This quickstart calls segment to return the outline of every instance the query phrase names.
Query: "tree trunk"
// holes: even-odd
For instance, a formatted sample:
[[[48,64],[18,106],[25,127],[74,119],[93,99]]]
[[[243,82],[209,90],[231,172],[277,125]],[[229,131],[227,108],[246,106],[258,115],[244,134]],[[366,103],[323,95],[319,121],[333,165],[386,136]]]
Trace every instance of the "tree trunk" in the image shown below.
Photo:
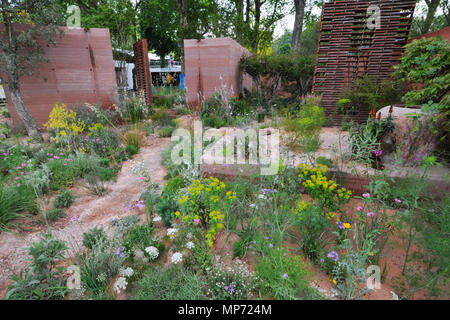
[[[175,0],[177,8],[179,15],[180,26],[181,30],[180,35],[180,44],[181,57],[180,61],[181,65],[181,73],[185,75],[185,63],[184,50],[184,46],[185,30],[188,24],[187,19],[187,1],[189,0]]]
[[[17,50],[15,37],[10,18],[7,12],[9,3],[6,1],[2,1],[2,13],[8,45],[11,50],[10,52],[3,52],[6,64],[7,74],[7,78],[6,82],[16,111],[23,123],[27,131],[28,135],[32,138],[42,139],[39,129],[35,120],[30,113],[25,104],[22,98],[20,90],[20,83],[18,69],[17,71],[16,58]]]
[[[254,32],[254,39],[252,43],[252,52],[255,54],[259,53],[258,52],[258,48],[260,37],[259,31],[261,14],[261,7],[262,5],[260,0],[255,0],[255,13]]]
[[[299,51],[300,49],[300,44],[302,32],[304,16],[305,6],[305,0],[294,0],[296,12],[295,13],[295,21],[293,31],[291,47],[292,47],[292,50]]]
[[[236,29],[236,39],[238,43],[243,44],[244,34],[243,30],[244,20],[244,0],[234,0],[236,8],[237,16],[237,21],[236,19],[237,24]]]
[[[440,0],[428,0],[424,1],[426,2],[428,9],[426,17],[423,25],[422,32],[424,34],[429,32],[431,25],[438,7],[440,3]]]
[[[19,89],[8,87],[9,91],[16,111],[20,118],[24,124],[28,134],[31,138],[35,138],[42,139],[39,129],[35,120],[31,115],[24,103]]]

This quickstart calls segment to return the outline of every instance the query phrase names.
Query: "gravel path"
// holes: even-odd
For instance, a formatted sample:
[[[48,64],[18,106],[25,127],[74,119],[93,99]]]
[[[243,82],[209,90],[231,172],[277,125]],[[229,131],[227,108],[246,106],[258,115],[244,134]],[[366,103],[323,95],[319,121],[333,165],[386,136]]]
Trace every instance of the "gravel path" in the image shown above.
[[[70,208],[66,210],[66,216],[51,224],[55,238],[67,241],[69,249],[75,247],[80,243],[84,232],[96,226],[108,227],[110,219],[116,217],[121,218],[128,215],[144,213],[144,209],[140,212],[127,210],[128,206],[138,200],[144,189],[144,184],[130,170],[131,164],[128,160],[123,166],[116,180],[107,184],[108,193],[101,198],[88,193],[80,186],[75,186],[72,190],[77,198]],[[11,274],[26,266],[30,257],[24,249],[39,239],[39,234],[46,231],[46,226],[38,226],[31,221],[23,223],[31,223],[30,227],[33,231],[0,233],[0,298],[5,295],[10,282],[9,278]],[[139,154],[134,157],[133,161],[144,161],[149,171],[152,182],[162,184],[167,171],[161,164],[161,153],[170,142],[170,138],[160,138],[154,134],[143,139]],[[79,222],[70,222],[74,216]]]

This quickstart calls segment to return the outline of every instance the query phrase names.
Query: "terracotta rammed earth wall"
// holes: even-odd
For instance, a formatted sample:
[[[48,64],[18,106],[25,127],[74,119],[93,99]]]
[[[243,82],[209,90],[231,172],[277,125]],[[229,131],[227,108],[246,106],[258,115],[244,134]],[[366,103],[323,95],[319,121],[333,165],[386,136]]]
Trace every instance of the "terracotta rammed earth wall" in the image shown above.
[[[45,55],[50,59],[50,63],[43,63],[38,66],[38,70],[48,81],[35,77],[24,77],[20,79],[22,96],[27,107],[40,126],[48,121],[50,112],[56,103],[63,103],[70,107],[87,102],[91,104],[101,104],[103,108],[111,107],[115,102],[114,98],[116,87],[116,80],[109,29],[101,29],[93,28],[86,31],[81,28],[60,27],[64,30],[63,38],[57,36],[56,45],[44,45]],[[14,126],[21,126],[22,123],[16,112],[5,83],[4,87]],[[14,29],[26,28],[26,25],[15,25]]]
[[[231,38],[214,38],[216,39],[188,40],[184,40],[185,60],[186,86],[186,96],[188,105],[192,108],[196,108],[201,105],[201,98],[205,100],[224,85],[229,93],[232,89],[234,94],[239,94],[239,69],[238,69],[240,58],[244,55],[250,55],[249,51],[244,48]],[[247,75],[243,76],[243,87],[251,90],[252,84],[251,78]]]

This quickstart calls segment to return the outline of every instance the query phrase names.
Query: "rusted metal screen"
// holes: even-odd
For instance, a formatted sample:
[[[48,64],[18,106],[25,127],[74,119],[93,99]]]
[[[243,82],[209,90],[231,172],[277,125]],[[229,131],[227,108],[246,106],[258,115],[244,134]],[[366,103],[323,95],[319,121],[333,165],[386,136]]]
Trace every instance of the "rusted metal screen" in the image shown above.
[[[372,76],[380,79],[389,79],[392,72],[392,66],[398,63],[403,51],[403,47],[407,42],[416,0],[385,0],[371,1],[343,0],[330,2],[323,4],[319,39],[313,85],[313,91],[322,95],[322,103],[326,113],[334,125],[340,125],[344,116],[338,112],[336,104],[343,89],[351,84],[355,79],[364,75]],[[378,6],[380,15],[379,26],[371,29],[367,22],[371,12],[367,10],[370,5]],[[368,115],[369,109],[352,116],[355,120],[365,120]]]
[[[80,28],[74,28],[60,27],[65,31],[62,38],[56,37],[56,46],[50,45],[44,45],[45,56],[49,58],[50,62],[40,64],[37,69],[42,77],[20,77],[21,93],[25,104],[39,126],[48,121],[50,112],[56,103],[63,103],[70,107],[88,102],[92,104],[101,104],[103,108],[110,108],[115,101],[114,97],[116,86],[116,79],[109,30],[93,28],[88,30]],[[22,123],[15,110],[6,84],[4,84],[5,91],[14,126],[21,126]],[[28,25],[14,25],[14,30],[23,30]],[[4,24],[0,24],[1,29]]]
[[[147,39],[142,39],[134,44],[133,48],[134,50],[135,67],[136,73],[136,79],[138,90],[143,90],[145,95],[146,103],[149,104],[153,102],[152,90],[151,85],[150,69],[150,65],[148,57],[148,43]]]

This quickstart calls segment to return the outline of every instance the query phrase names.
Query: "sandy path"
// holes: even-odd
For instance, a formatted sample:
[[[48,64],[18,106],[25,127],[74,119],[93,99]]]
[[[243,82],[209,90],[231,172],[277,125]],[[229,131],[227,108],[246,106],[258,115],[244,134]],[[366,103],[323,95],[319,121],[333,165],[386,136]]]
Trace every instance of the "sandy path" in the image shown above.
[[[81,186],[76,186],[72,189],[77,198],[70,208],[66,210],[66,216],[51,224],[55,238],[67,241],[69,248],[75,247],[80,241],[84,232],[96,226],[103,226],[108,229],[110,219],[116,217],[122,217],[132,214],[138,214],[140,212],[127,210],[128,206],[138,200],[144,189],[144,184],[130,170],[131,164],[128,160],[123,166],[117,177],[117,181],[108,183],[107,187],[108,193],[101,198],[88,193]],[[39,232],[45,232],[45,226],[37,226],[32,224],[33,231],[17,233],[0,233],[0,297],[3,297],[7,290],[10,275],[27,265],[30,257],[24,249],[39,239]],[[161,153],[170,141],[170,138],[160,138],[154,134],[143,139],[139,154],[134,157],[133,161],[144,161],[149,172],[152,182],[162,184],[167,171],[161,164]],[[76,215],[78,222],[70,222]]]

